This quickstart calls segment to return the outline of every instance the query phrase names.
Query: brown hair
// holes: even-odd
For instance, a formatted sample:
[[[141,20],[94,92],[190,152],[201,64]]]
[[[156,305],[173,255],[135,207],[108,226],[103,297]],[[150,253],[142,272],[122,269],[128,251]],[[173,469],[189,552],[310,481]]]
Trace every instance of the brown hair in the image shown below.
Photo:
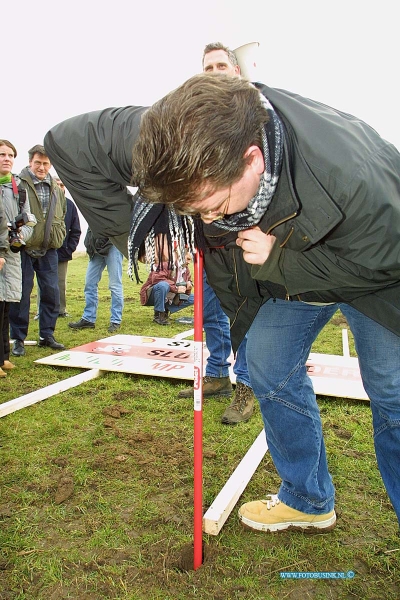
[[[226,46],[219,42],[213,42],[215,43],[210,43],[206,45],[203,52],[203,56],[202,63],[204,67],[204,61],[206,54],[216,50],[220,50],[224,51],[227,55],[230,62],[233,66],[238,66],[238,62],[235,53]]]
[[[3,145],[7,146],[8,147],[13,150],[14,154],[14,158],[17,157],[17,151],[14,145],[10,142],[8,140],[0,139],[0,146]]]
[[[268,120],[268,114],[261,101],[259,91],[246,80],[219,74],[200,74],[192,78],[149,108],[142,116],[140,132],[133,149],[132,172],[133,185],[138,186],[143,197],[150,201],[176,204],[178,208],[203,198],[206,184],[208,194],[231,185],[241,178],[247,164],[244,154],[252,144],[262,148],[261,128]]]
[[[46,151],[43,145],[38,144],[34,146],[29,150],[28,151],[29,160],[32,161],[33,158],[35,154],[38,154],[42,156],[48,156]]]

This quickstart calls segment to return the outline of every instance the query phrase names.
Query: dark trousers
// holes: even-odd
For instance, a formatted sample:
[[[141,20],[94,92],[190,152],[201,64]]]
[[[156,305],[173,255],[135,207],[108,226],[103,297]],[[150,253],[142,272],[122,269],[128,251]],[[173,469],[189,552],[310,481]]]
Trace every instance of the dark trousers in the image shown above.
[[[10,351],[9,332],[9,310],[10,304],[4,301],[0,301],[0,333],[1,337],[0,350],[0,367],[3,365],[5,360],[9,360]]]
[[[60,304],[58,282],[58,255],[56,249],[49,249],[43,257],[37,258],[30,257],[24,250],[21,250],[22,285],[22,295],[20,303],[10,303],[10,335],[12,339],[24,341],[27,336],[29,324],[30,302],[30,298],[34,283],[34,278],[35,272],[40,293],[39,322],[39,334],[41,338],[46,338],[54,335],[54,331],[59,313],[59,306]]]

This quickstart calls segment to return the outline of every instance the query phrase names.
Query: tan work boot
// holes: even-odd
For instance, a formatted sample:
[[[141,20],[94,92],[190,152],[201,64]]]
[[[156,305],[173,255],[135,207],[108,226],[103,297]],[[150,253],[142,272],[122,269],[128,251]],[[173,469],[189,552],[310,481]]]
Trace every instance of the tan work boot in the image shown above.
[[[230,406],[226,409],[221,418],[221,423],[226,424],[235,424],[248,421],[252,416],[254,409],[255,397],[252,389],[248,386],[242,383],[237,383],[234,398]]]
[[[15,368],[15,365],[8,360],[5,360],[3,365],[1,365],[1,368],[4,370],[11,370]]]
[[[0,368],[0,378],[4,378],[8,375],[7,374],[5,371],[4,372],[2,368]]]
[[[215,396],[230,396],[233,390],[231,382],[229,376],[219,378],[215,377],[205,376],[203,379],[203,398]],[[194,394],[193,386],[180,391],[178,395],[179,398],[193,398]]]
[[[269,495],[265,500],[249,502],[242,505],[239,511],[239,519],[243,525],[255,530],[274,532],[289,529],[308,530],[314,530],[318,532],[328,531],[334,528],[336,524],[336,515],[334,510],[328,513],[319,515],[304,513],[288,506],[281,502],[277,495]]]

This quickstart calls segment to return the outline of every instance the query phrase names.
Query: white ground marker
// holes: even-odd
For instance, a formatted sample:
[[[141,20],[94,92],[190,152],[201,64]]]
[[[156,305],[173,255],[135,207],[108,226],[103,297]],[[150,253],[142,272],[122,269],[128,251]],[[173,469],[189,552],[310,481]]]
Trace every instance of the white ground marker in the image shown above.
[[[40,401],[44,400],[59,393],[79,385],[82,383],[101,376],[104,372],[98,369],[91,369],[82,373],[64,380],[60,381],[48,386],[11,400],[0,405],[0,417],[4,416]]]
[[[217,535],[220,531],[257,468],[265,454],[268,448],[264,430],[262,430],[235,470],[203,516],[203,532],[213,535]]]

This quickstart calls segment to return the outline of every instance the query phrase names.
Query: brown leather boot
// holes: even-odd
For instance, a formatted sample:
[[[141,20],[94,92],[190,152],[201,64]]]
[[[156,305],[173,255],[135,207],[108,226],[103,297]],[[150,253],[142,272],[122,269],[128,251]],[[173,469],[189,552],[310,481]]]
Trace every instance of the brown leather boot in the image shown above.
[[[203,397],[222,396],[231,396],[233,388],[229,377],[224,377],[220,378],[205,376],[203,380]],[[179,398],[193,398],[194,394],[193,386],[180,391],[178,395]]]
[[[169,325],[170,323],[168,319],[168,313],[166,312],[160,312],[157,314],[159,315],[154,317],[153,321],[158,324],[161,325],[166,326],[164,325]]]
[[[252,416],[254,409],[255,397],[252,388],[249,387],[242,383],[237,383],[234,398],[230,406],[224,412],[221,419],[221,423],[231,425],[248,421]]]

